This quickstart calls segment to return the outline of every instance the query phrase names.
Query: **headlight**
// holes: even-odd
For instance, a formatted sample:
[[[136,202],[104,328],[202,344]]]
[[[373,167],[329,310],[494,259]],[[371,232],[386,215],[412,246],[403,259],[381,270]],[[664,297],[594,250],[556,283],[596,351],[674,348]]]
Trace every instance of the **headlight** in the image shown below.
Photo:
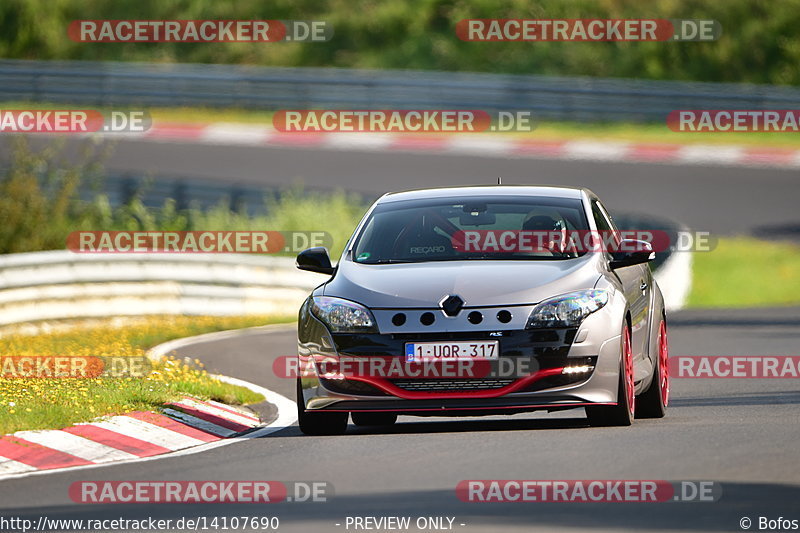
[[[375,321],[370,311],[360,304],[339,298],[319,296],[321,297],[313,297],[311,308],[313,314],[327,325],[333,333],[345,333],[368,332],[376,330]]]
[[[603,307],[608,301],[608,291],[596,289],[592,290],[578,291],[561,295],[545,301],[537,305],[529,316],[526,328],[547,327],[577,327],[587,316]]]

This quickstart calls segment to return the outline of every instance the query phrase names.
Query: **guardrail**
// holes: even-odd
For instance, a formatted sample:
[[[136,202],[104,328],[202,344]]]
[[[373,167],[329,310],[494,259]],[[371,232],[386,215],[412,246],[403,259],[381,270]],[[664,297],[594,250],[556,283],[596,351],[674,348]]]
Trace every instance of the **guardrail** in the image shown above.
[[[293,258],[237,255],[233,254],[77,254],[67,251],[48,251],[0,256],[0,325],[55,319],[162,314],[205,315],[229,315],[293,313],[312,289],[324,280],[322,276],[296,271]]]
[[[452,72],[335,69],[331,68],[272,68],[226,65],[125,63],[113,62],[1,60],[0,65],[0,99],[8,101],[28,101],[107,106],[198,106],[279,109],[295,108],[434,109],[528,110],[541,119],[580,121],[661,121],[674,109],[704,109],[727,108],[743,109],[800,108],[800,89],[765,85],[491,74]]]
[[[0,326],[19,323],[61,319],[163,314],[188,315],[232,315],[294,313],[311,290],[325,280],[323,276],[297,271],[293,258],[224,254],[76,254],[68,251],[47,251],[0,256]],[[664,295],[669,310],[681,308],[688,290],[689,254],[671,254],[655,273]]]

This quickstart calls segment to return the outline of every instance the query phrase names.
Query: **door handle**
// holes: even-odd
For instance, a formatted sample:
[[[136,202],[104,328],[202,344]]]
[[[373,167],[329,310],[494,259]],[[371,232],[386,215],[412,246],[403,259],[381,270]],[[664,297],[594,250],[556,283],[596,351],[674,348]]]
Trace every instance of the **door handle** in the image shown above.
[[[640,285],[640,289],[642,292],[646,291],[648,285],[647,284],[644,280],[641,280]]]

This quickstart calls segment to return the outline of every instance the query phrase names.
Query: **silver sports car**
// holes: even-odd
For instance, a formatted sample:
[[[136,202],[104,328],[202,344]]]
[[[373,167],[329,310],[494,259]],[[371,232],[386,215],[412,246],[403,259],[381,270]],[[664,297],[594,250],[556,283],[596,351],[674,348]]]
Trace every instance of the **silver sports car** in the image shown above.
[[[664,417],[669,398],[668,353],[664,300],[647,264],[655,255],[649,242],[624,239],[598,197],[587,189],[531,186],[480,186],[423,190],[386,194],[373,204],[350,238],[336,267],[332,266],[326,248],[311,248],[297,255],[297,267],[330,276],[304,302],[299,312],[297,400],[300,429],[306,434],[334,434],[346,431],[349,415],[358,426],[394,424],[398,415],[431,416],[463,416],[509,414],[537,410],[551,411],[583,407],[591,426],[628,426],[635,417]]]

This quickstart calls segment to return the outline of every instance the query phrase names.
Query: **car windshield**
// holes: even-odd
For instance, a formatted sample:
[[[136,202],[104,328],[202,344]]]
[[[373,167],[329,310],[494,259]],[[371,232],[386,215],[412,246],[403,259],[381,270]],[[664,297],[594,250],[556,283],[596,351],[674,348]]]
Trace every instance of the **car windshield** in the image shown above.
[[[457,198],[414,200],[382,203],[375,208],[355,241],[352,257],[355,262],[365,264],[413,263],[417,262],[490,259],[497,260],[559,260],[577,257],[586,252],[564,247],[562,237],[568,233],[588,230],[588,225],[581,200],[549,197],[492,197]]]

